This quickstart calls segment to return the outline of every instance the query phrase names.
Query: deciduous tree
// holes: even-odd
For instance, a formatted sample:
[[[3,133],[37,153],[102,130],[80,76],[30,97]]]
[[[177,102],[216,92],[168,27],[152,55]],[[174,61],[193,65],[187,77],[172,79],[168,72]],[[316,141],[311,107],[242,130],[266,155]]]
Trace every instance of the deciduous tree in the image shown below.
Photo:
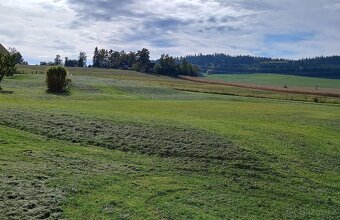
[[[6,76],[12,76],[17,72],[16,65],[16,56],[14,55],[9,54],[3,55],[5,54],[0,54],[0,84],[5,75]],[[0,86],[0,90],[2,90],[1,88]]]
[[[56,55],[55,59],[54,60],[54,65],[58,66],[61,65],[62,65],[62,60],[60,55]]]
[[[17,49],[13,47],[10,47],[9,49],[9,53],[14,56],[15,56],[16,62],[16,64],[25,64],[28,63],[24,61],[23,57],[19,51],[17,51]]]
[[[148,49],[144,48],[142,50],[138,51],[136,55],[136,59],[139,64],[140,70],[138,71],[143,72],[147,72],[149,71],[150,57],[150,53]]]

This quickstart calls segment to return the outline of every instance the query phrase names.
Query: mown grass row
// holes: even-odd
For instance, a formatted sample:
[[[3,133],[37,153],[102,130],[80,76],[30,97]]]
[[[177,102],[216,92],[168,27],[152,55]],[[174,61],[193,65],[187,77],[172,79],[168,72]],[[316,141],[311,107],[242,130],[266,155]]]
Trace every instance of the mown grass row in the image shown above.
[[[195,129],[167,126],[168,127],[159,126],[145,125],[134,123],[111,123],[96,119],[78,117],[74,115],[54,114],[20,111],[13,109],[2,110],[0,112],[0,124],[5,126],[12,127],[53,138],[69,141],[73,143],[77,143],[100,146],[112,149],[118,149],[124,151],[131,151],[146,154],[155,154],[164,157],[180,157],[187,158],[202,159],[207,161],[220,160],[224,163],[229,161],[231,165],[257,170],[262,168],[256,166],[256,158],[243,149],[237,147],[224,138],[215,134]]]
[[[30,216],[40,218],[56,217],[60,216],[79,219],[85,217],[109,219],[114,218],[134,219],[139,218],[185,218],[216,219],[237,217],[242,218],[332,218],[338,215],[339,205],[331,194],[337,189],[298,175],[288,167],[283,169],[275,157],[258,152],[247,158],[248,162],[242,160],[242,150],[217,163],[212,160],[203,160],[199,157],[190,159],[173,156],[157,157],[150,155],[142,156],[121,151],[96,149],[93,145],[104,146],[99,141],[102,137],[97,138],[91,145],[86,145],[83,137],[74,128],[72,139],[42,131],[42,136],[34,135],[18,130],[0,126],[2,149],[0,168],[2,181],[0,188],[9,190],[0,191],[0,196],[5,199],[0,212],[0,216],[7,217]],[[52,133],[57,133],[58,128],[65,129],[63,125],[68,116],[45,113],[38,113],[41,119],[50,123],[42,129],[51,129]],[[27,129],[26,124],[37,124],[36,120],[27,117],[25,125],[6,125],[36,133],[40,132],[34,127]],[[76,128],[84,129],[84,120],[78,121],[76,116],[71,119]],[[17,112],[12,115],[21,119]],[[57,141],[53,139],[62,139],[68,142]],[[38,189],[44,196],[35,193]],[[91,124],[98,122],[88,120]],[[12,183],[18,187],[10,187]],[[257,162],[253,164],[255,156]],[[27,116],[32,114],[26,111]]]

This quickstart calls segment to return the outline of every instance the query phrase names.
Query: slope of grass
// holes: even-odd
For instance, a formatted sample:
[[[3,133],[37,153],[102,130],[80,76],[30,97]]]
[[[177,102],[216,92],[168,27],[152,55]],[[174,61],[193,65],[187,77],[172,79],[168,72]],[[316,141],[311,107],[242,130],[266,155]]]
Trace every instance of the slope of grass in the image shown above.
[[[33,218],[62,217],[73,219],[118,219],[225,219],[236,218],[275,219],[280,218],[297,219],[336,219],[340,214],[340,159],[340,106],[336,104],[320,104],[183,92],[172,88],[180,85],[194,88],[197,84],[166,77],[153,76],[127,71],[72,69],[74,86],[70,95],[60,96],[45,93],[44,76],[39,74],[27,74],[5,79],[3,86],[13,94],[0,94],[0,175],[2,180],[0,184],[0,219],[29,217]]]
[[[273,99],[306,101],[313,102],[316,100],[319,102],[336,103],[340,103],[340,98],[312,94],[296,93],[272,91],[267,91],[258,89],[246,88],[241,88],[232,86],[218,85],[190,81],[181,79],[149,74],[144,74],[132,71],[88,68],[67,68],[73,78],[74,76],[79,83],[81,77],[85,77],[85,85],[87,80],[94,81],[85,88],[83,84],[78,83],[77,86],[81,89],[94,88],[102,87],[103,81],[110,81],[116,88],[115,92],[120,91],[131,93],[139,98],[172,99],[204,99],[208,98],[221,99],[226,99],[222,96],[212,96],[208,94],[216,94],[249,97],[268,98]],[[40,75],[49,67],[39,66],[19,66],[19,70],[24,73],[30,73]],[[340,94],[340,90],[329,88],[325,89],[321,88],[318,90],[323,93],[321,94],[330,93]],[[316,88],[306,88],[292,88],[295,90],[306,90],[312,91]],[[112,87],[104,93],[106,93],[112,90]],[[194,92],[199,94],[193,94],[187,92]],[[99,82],[95,84],[94,82]]]
[[[316,86],[318,86],[318,89],[324,90],[329,89],[340,89],[340,79],[326,79],[307,77],[287,75],[273,74],[215,74],[213,75],[208,75],[206,78],[214,80],[220,80],[228,82],[239,83],[253,84],[257,85],[270,86],[275,86],[283,88],[285,85],[289,88],[294,87],[292,88],[303,87],[310,88],[314,90],[316,89]]]

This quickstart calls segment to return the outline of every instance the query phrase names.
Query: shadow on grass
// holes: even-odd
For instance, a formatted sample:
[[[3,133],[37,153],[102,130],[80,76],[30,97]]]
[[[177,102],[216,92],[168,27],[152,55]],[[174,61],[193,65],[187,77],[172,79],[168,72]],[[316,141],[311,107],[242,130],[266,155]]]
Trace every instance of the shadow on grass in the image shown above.
[[[69,91],[56,92],[52,92],[48,90],[46,90],[46,93],[51,95],[60,96],[70,96],[71,94],[71,92]]]
[[[1,90],[0,88],[0,94],[9,95],[9,94],[13,94],[15,92],[13,91],[9,91]]]

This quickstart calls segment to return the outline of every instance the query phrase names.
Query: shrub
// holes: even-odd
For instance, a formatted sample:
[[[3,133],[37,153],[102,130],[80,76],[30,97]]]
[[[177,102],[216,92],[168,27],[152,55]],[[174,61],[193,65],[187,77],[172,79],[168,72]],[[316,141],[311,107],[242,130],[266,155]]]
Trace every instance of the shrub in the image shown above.
[[[161,74],[162,69],[160,65],[158,64],[156,64],[153,69],[153,72],[159,74]]]
[[[71,81],[71,80],[67,78],[67,72],[65,68],[60,66],[55,66],[57,67],[52,67],[48,69],[46,75],[47,73],[46,84],[47,82],[48,91],[54,93],[61,93],[66,92],[69,88]]]
[[[318,103],[319,101],[319,97],[314,97],[313,100],[314,102]]]
[[[134,65],[133,63],[132,70],[137,71],[141,71],[142,67],[140,63],[135,63]]]
[[[1,54],[0,52],[0,83],[4,77],[7,76],[12,76],[18,72],[16,68],[16,56],[8,54]],[[0,86],[0,90],[2,90],[1,88]]]

